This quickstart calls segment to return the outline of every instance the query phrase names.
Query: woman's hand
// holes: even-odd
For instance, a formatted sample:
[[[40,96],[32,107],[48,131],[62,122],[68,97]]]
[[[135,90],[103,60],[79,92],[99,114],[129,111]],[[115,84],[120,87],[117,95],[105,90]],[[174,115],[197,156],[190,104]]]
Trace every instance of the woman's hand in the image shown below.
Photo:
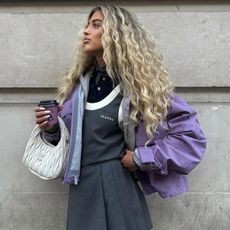
[[[126,148],[126,152],[125,154],[121,160],[121,162],[125,168],[126,167],[130,172],[136,171],[139,168],[137,164],[134,161],[132,156],[133,154],[133,152],[127,149]]]
[[[35,121],[39,128],[43,130],[50,130],[55,126],[53,125],[49,125],[48,123],[48,119],[50,116],[50,111],[45,109],[45,108],[37,106],[34,108],[35,116]],[[60,106],[58,106],[58,111],[59,111],[63,108]]]

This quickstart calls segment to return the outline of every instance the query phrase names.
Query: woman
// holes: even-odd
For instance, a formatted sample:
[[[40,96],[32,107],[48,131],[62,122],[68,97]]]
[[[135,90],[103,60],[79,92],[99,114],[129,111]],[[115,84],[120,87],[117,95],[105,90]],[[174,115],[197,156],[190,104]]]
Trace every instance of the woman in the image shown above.
[[[157,192],[163,197],[171,197],[187,191],[187,181],[186,176],[200,161],[204,153],[206,142],[195,112],[184,100],[175,94],[168,78],[168,74],[159,55],[155,52],[155,44],[151,37],[142,27],[133,14],[124,9],[110,5],[95,7],[90,13],[78,46],[74,65],[60,84],[58,98],[62,108],[60,114],[71,134],[70,146],[67,165],[64,177],[64,183],[70,183],[68,213],[68,229],[95,230],[148,230],[152,228],[152,224],[143,192],[148,193]],[[58,124],[52,127],[47,124],[49,112],[40,107],[35,107],[36,122],[43,131],[43,137],[54,144],[58,142],[60,137],[60,132]]]

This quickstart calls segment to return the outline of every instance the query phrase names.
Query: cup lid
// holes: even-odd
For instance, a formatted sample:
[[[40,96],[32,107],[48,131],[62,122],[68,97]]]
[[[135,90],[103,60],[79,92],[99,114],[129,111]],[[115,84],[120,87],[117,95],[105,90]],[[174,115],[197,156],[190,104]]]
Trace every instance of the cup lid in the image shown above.
[[[58,105],[57,101],[55,100],[42,100],[44,101],[40,101],[39,104],[40,105],[46,106],[49,105]]]

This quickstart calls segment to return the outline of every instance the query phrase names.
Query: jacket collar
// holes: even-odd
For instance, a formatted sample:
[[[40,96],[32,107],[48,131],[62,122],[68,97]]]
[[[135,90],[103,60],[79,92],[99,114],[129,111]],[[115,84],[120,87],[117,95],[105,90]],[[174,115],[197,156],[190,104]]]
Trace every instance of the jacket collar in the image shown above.
[[[92,68],[91,70],[87,72],[84,76],[81,74],[80,79],[80,83],[84,92],[85,98],[85,102],[86,102],[88,94],[89,88],[89,80],[93,73],[93,72]]]

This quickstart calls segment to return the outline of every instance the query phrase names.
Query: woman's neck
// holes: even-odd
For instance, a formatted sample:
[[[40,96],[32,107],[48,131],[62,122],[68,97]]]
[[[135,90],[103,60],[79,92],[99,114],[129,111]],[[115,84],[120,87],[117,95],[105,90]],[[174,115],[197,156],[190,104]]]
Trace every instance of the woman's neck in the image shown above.
[[[96,59],[98,67],[102,67],[106,65],[105,61],[104,60],[102,55],[98,55],[97,57],[96,55]]]

